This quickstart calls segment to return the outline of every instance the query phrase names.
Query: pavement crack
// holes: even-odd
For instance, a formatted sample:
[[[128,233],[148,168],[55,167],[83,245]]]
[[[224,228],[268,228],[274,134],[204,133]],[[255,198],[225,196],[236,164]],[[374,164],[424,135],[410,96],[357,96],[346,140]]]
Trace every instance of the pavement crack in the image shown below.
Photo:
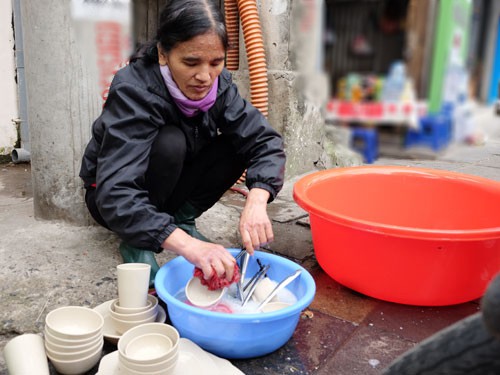
[[[43,313],[47,307],[50,299],[52,295],[52,292],[50,292],[47,298],[38,315],[36,319],[35,320],[35,325],[38,322]]]

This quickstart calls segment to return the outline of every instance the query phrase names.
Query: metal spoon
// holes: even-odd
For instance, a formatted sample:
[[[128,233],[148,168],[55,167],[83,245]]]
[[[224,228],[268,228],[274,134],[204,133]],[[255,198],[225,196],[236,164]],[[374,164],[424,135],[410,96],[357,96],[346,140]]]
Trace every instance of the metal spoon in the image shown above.
[[[246,274],[248,263],[250,255],[245,251],[241,258],[240,275],[240,279],[237,284],[237,289],[240,301],[243,303],[244,299],[243,289],[243,285],[242,285]]]
[[[236,262],[237,261],[246,253],[246,249],[243,248],[235,257]]]
[[[245,306],[248,301],[249,301],[255,290],[257,286],[257,285],[262,278],[265,277],[267,272],[271,265],[267,265],[263,267],[265,268],[260,269],[252,279],[247,285],[251,284],[248,292],[241,306]]]
[[[301,269],[297,269],[295,272],[288,276],[276,286],[273,290],[261,303],[258,307],[258,310],[261,310],[263,306],[270,302],[270,301],[280,290],[284,288],[288,285],[299,276],[302,271]]]
[[[259,261],[259,268],[252,278],[247,282],[243,288],[244,293],[248,288],[254,281],[255,279],[259,274],[265,267]],[[267,271],[269,269],[270,265],[267,267]]]

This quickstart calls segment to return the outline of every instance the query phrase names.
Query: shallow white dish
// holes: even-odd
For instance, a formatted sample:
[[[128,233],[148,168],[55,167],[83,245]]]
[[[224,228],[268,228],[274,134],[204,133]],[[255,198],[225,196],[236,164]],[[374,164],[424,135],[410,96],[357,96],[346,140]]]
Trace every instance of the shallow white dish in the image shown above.
[[[197,375],[201,374],[206,375],[244,375],[244,373],[234,366],[227,360],[216,356],[203,350],[195,343],[182,337],[179,341],[179,356],[177,364],[172,375]],[[118,351],[115,351],[101,358],[97,375],[122,375],[119,360]]]
[[[193,276],[188,282],[185,287],[185,295],[189,302],[195,306],[202,307],[210,307],[216,305],[222,298],[226,292],[226,288],[215,290],[209,290],[207,286],[202,284],[200,278]]]
[[[104,319],[103,332],[104,339],[109,342],[116,345],[118,341],[122,335],[117,332],[114,327],[109,311],[109,306],[113,303],[114,299],[105,302],[97,306],[93,309],[101,314]],[[164,323],[167,317],[166,313],[162,306],[158,305],[158,313],[155,322],[160,323]]]

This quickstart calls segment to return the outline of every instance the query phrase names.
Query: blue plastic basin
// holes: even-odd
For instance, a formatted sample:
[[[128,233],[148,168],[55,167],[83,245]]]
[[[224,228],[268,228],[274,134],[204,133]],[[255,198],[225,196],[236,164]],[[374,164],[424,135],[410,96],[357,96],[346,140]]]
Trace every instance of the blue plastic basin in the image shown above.
[[[204,310],[188,305],[175,297],[184,287],[193,274],[194,266],[188,262],[182,257],[178,257],[168,262],[160,268],[155,278],[155,286],[158,296],[166,303],[170,320],[182,337],[190,339],[206,350],[221,357],[231,359],[239,359],[263,356],[276,350],[285,344],[292,336],[298,323],[301,311],[307,307],[313,300],[316,288],[314,280],[307,270],[294,262],[285,258],[272,254],[256,251],[248,266],[247,275],[253,275],[257,270],[258,266],[254,258],[260,259],[262,263],[271,265],[267,275],[272,279],[279,282],[299,268],[302,269],[302,274],[286,287],[297,296],[297,303],[289,307],[269,313],[241,314],[229,314]],[[235,256],[241,250],[237,249],[228,249]]]

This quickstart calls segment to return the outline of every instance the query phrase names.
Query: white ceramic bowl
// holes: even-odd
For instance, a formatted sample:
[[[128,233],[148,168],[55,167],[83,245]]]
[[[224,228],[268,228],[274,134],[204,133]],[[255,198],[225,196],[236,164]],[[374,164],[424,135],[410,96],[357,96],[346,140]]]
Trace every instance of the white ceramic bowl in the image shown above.
[[[212,291],[208,289],[208,287],[202,284],[201,285],[201,280],[197,277],[192,277],[188,282],[185,287],[185,294],[187,299],[194,305],[200,307],[208,307],[212,306],[216,304],[221,300],[224,295],[226,288],[221,289]]]
[[[69,375],[73,375],[82,374],[88,371],[94,367],[99,361],[102,355],[102,348],[100,348],[86,357],[85,357],[74,360],[62,360],[54,358],[47,354],[47,356],[54,367],[59,373]]]
[[[46,333],[44,342],[46,349],[56,352],[68,353],[72,353],[82,351],[90,348],[94,346],[103,339],[103,335],[99,335],[94,338],[77,345],[61,345],[54,341]]]
[[[142,312],[130,313],[120,313],[116,311],[116,307],[118,303],[118,299],[116,299],[110,304],[109,308],[109,312],[111,316],[119,320],[128,321],[135,321],[144,320],[150,318],[158,313],[158,299],[153,296],[151,297],[155,299],[150,299],[151,303],[148,309],[143,310]]]
[[[267,312],[271,312],[279,310],[291,306],[291,304],[284,302],[278,301],[274,301],[276,302],[270,302],[264,305],[260,310],[260,311],[264,313]]]
[[[275,288],[278,284],[276,281],[272,280],[268,277],[264,277],[258,282],[252,295],[253,300],[258,303],[262,302]],[[278,297],[274,296],[271,300],[273,302],[278,301]]]
[[[160,361],[172,350],[173,346],[172,340],[168,336],[157,333],[152,333],[134,337],[128,344],[125,349],[127,358],[135,360],[143,360]]]
[[[71,352],[65,351],[55,351],[51,349],[45,345],[45,349],[48,356],[49,354],[53,359],[66,361],[77,360],[84,358],[90,355],[96,351],[102,349],[104,344],[104,340],[102,339],[97,342],[92,346],[88,348],[78,351]]]
[[[130,361],[126,358],[120,355],[119,354],[119,358],[120,368],[130,371],[129,373],[149,374],[150,373],[163,370],[173,370],[173,369],[177,363],[179,355],[179,351],[175,351],[175,353],[165,360],[163,361],[150,364],[140,364]]]
[[[132,328],[124,333],[118,342],[118,346],[119,356],[124,358],[133,363],[140,364],[153,364],[165,360],[174,355],[178,350],[180,336],[178,331],[172,326],[161,323],[148,323]],[[143,335],[152,334],[150,333],[160,334],[168,337],[172,342],[172,349],[164,356],[153,360],[132,358],[127,355],[126,349],[132,340]]]
[[[45,341],[49,341],[54,344],[67,347],[76,346],[86,345],[93,341],[97,340],[98,338],[102,337],[103,333],[102,332],[98,332],[91,337],[79,339],[73,339],[73,340],[61,338],[55,334],[51,332],[46,325],[44,332]]]
[[[171,366],[171,367],[167,368],[163,368],[163,369],[156,371],[145,372],[144,370],[138,370],[140,371],[135,370],[125,367],[121,364],[120,365],[120,375],[169,375],[174,374],[176,363]]]
[[[146,305],[147,306],[134,308],[132,307],[126,307],[120,306],[119,301],[119,299],[113,300],[113,304],[114,304],[113,308],[116,313],[125,314],[131,314],[140,313],[144,311],[149,310],[152,306],[153,304],[157,304],[158,300],[155,296],[151,295],[148,294]]]
[[[122,335],[129,330],[137,326],[149,323],[155,322],[158,312],[155,314],[146,319],[140,320],[131,321],[127,321],[115,318],[114,316],[110,316],[112,324],[116,331],[118,333]]]
[[[77,306],[67,306],[53,310],[47,314],[45,321],[46,329],[55,336],[64,339],[84,339],[94,337],[98,332],[102,332],[104,321],[103,317],[97,312],[89,308]]]
[[[147,372],[143,370],[135,370],[125,367],[120,363],[120,375],[169,375],[174,374],[175,368],[177,364],[178,363],[175,363],[170,366],[157,371],[149,371]]]

